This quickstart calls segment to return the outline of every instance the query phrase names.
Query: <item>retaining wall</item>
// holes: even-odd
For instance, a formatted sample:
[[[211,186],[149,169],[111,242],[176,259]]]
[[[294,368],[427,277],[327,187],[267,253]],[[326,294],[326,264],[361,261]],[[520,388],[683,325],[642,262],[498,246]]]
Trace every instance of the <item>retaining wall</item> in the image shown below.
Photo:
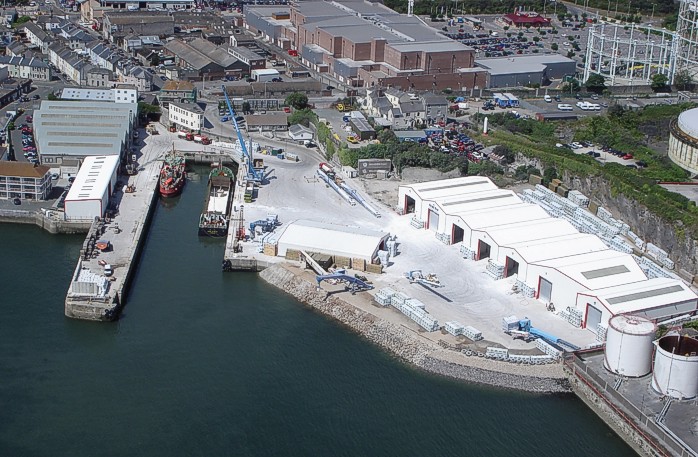
[[[570,388],[561,365],[531,366],[523,366],[477,357],[468,357],[459,352],[443,348],[433,341],[422,336],[417,332],[399,324],[387,321],[343,299],[337,295],[329,295],[323,290],[317,290],[316,285],[286,264],[276,264],[264,270],[260,275],[267,282],[285,291],[307,305],[337,320],[404,361],[429,372],[466,381],[532,392],[569,392]],[[368,293],[359,293],[354,296],[365,300],[369,307],[371,298]]]

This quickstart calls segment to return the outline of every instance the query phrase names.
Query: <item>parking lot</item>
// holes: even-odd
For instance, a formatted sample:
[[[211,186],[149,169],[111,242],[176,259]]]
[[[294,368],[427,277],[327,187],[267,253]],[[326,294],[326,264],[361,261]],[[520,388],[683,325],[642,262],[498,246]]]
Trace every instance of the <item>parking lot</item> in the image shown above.
[[[593,157],[599,162],[603,164],[608,163],[617,163],[624,166],[632,168],[643,168],[647,165],[644,161],[638,160],[629,152],[594,144],[587,142],[580,143],[574,142],[564,144],[558,143],[556,146],[560,148],[567,148],[578,154],[585,154]]]

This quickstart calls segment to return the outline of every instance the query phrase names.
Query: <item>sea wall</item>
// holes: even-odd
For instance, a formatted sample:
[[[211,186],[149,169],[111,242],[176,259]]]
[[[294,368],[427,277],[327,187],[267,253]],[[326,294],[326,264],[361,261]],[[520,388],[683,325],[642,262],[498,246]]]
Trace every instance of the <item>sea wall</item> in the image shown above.
[[[60,219],[47,216],[38,211],[24,210],[0,210],[0,223],[31,224],[36,225],[53,234],[66,234],[85,233],[89,231],[91,225],[91,221],[70,222]]]
[[[370,341],[382,347],[402,360],[428,372],[466,381],[532,392],[570,392],[570,387],[561,365],[525,366],[487,359],[480,357],[469,357],[457,351],[445,349],[435,342],[422,336],[417,332],[398,323],[390,322],[373,314],[365,309],[371,306],[370,296],[366,293],[360,293],[355,296],[365,302],[358,306],[337,295],[328,295],[326,291],[317,289],[315,284],[296,267],[284,263],[273,265],[259,274],[267,282],[283,290],[302,302],[322,313],[335,319],[357,332]]]

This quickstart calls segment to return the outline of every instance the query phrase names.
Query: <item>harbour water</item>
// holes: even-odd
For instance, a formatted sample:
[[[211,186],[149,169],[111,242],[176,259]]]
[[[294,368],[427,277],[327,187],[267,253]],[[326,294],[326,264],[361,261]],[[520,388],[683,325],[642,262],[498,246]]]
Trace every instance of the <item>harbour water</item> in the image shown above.
[[[0,225],[3,265],[0,282],[3,309],[0,315],[0,456],[308,456],[313,455],[368,456],[541,456],[634,455],[633,451],[574,396],[533,395],[464,384],[413,370],[352,333],[265,284],[252,273],[223,274],[220,270],[225,240],[200,238],[197,234],[198,218],[206,187],[205,180],[188,182],[181,198],[159,203],[121,320],[112,324],[71,320],[63,316],[63,299],[83,237],[50,235],[33,226]]]

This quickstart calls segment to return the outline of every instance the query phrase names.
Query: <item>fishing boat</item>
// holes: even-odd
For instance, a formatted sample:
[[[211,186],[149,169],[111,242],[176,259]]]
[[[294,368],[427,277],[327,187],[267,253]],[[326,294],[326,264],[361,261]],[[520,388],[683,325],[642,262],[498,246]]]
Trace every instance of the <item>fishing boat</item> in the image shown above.
[[[174,197],[180,194],[184,185],[186,178],[186,166],[185,159],[183,155],[175,151],[174,146],[172,151],[166,155],[160,172],[159,181],[159,189],[161,196],[165,198]]]
[[[235,175],[231,169],[220,164],[212,169],[209,175],[208,190],[202,213],[201,213],[199,225],[199,236],[226,237],[228,228],[230,209],[233,199],[234,185]]]

